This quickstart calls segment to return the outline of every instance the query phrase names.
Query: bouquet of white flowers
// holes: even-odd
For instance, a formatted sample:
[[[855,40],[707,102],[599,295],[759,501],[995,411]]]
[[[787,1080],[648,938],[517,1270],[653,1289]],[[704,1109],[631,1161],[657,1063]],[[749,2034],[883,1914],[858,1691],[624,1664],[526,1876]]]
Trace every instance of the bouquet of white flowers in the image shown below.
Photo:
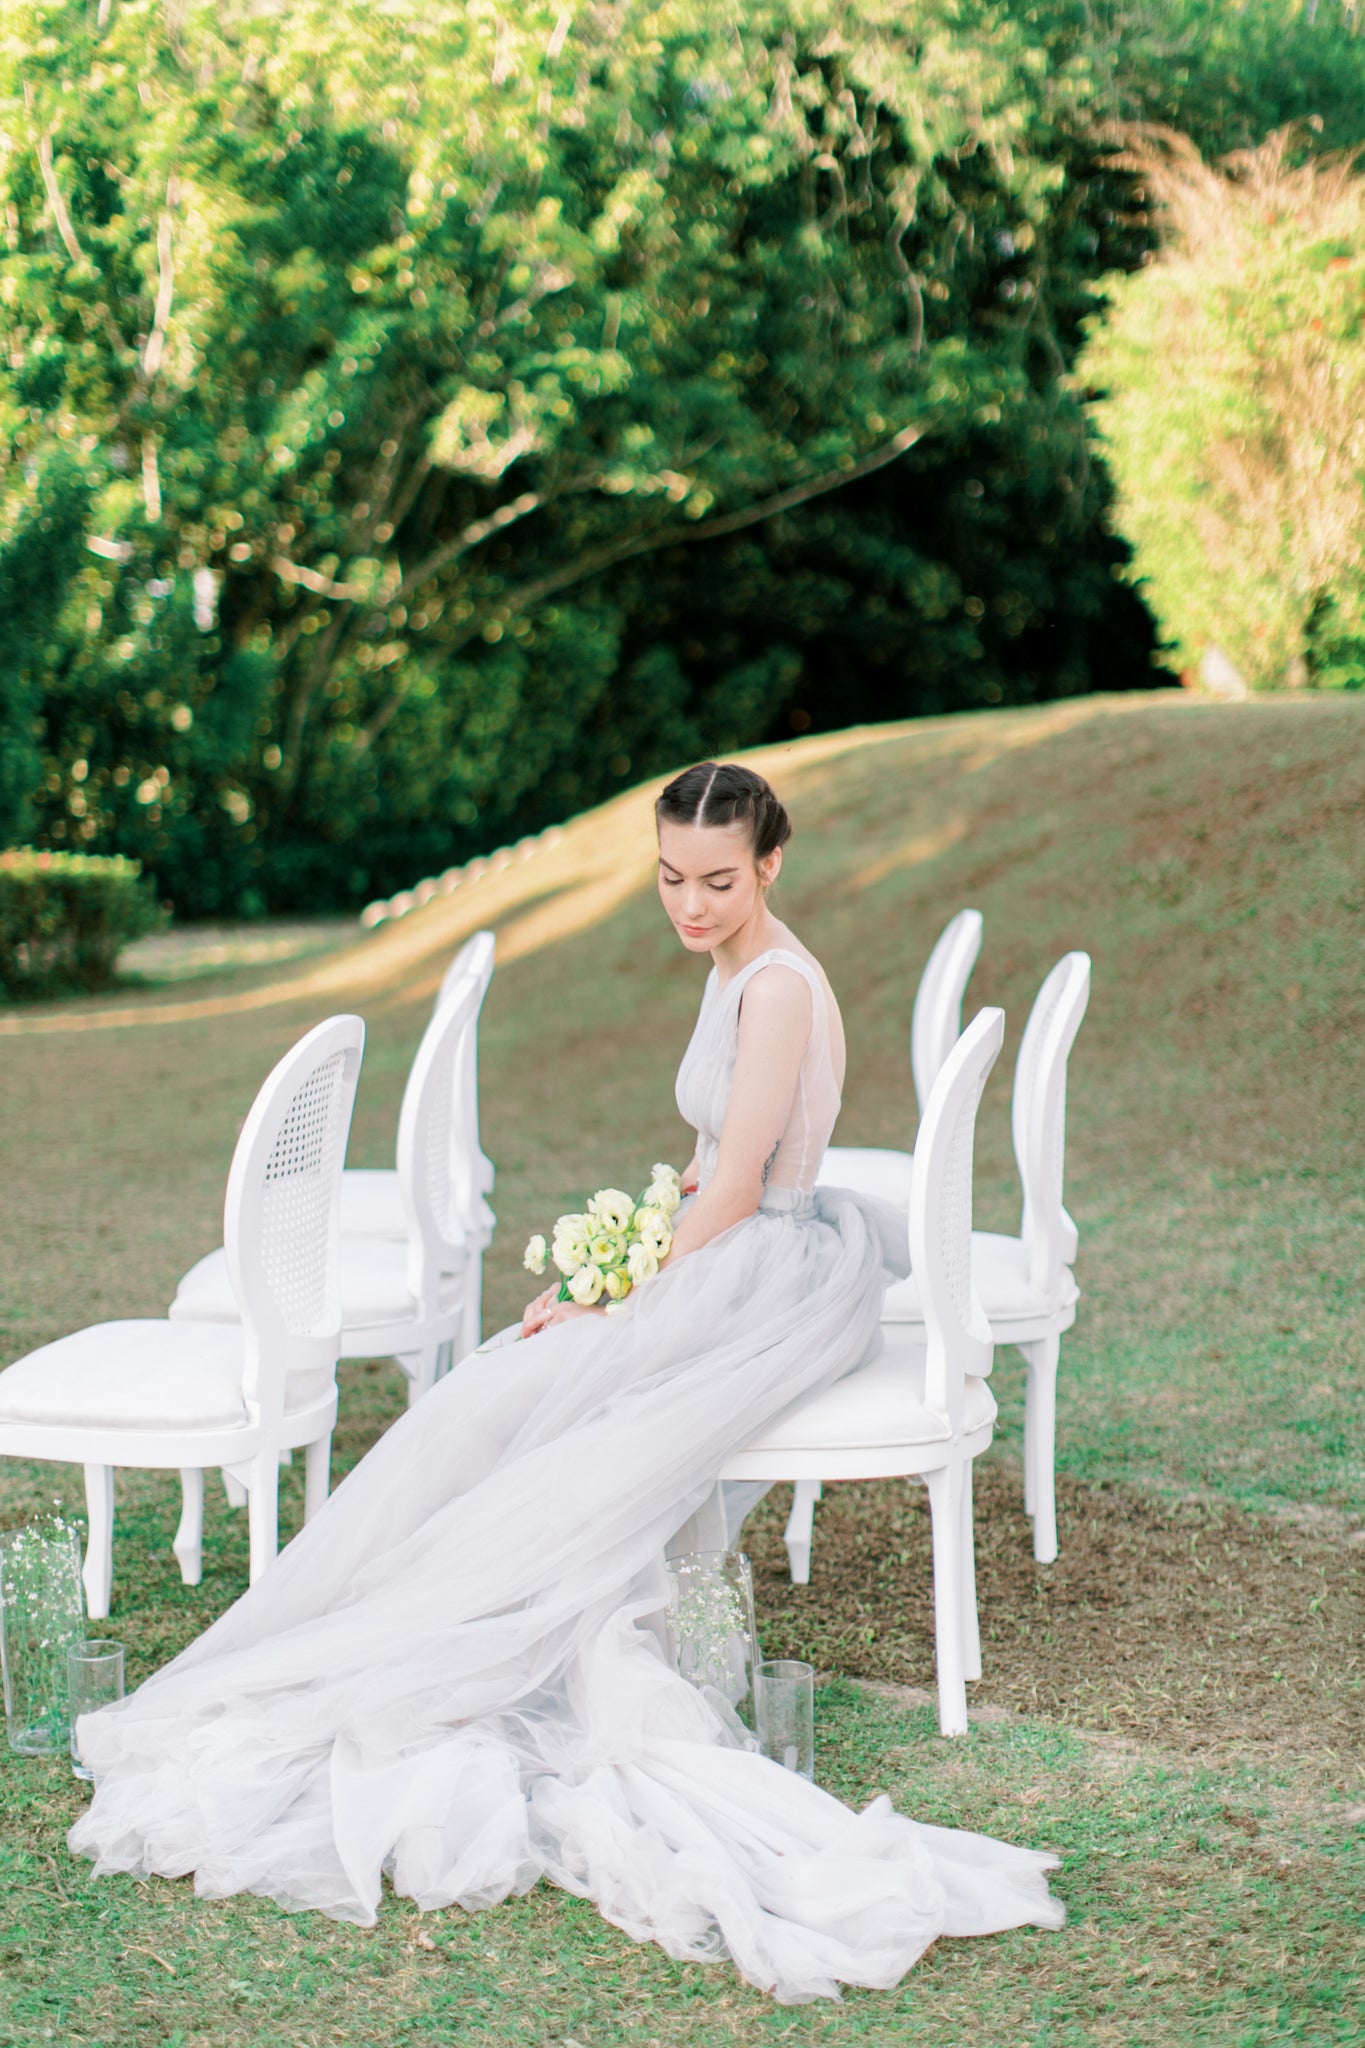
[[[672,1166],[655,1163],[650,1184],[636,1201],[620,1189],[604,1188],[589,1198],[584,1213],[559,1216],[550,1245],[539,1233],[530,1239],[523,1259],[527,1270],[541,1276],[549,1259],[562,1275],[558,1298],[589,1308],[605,1298],[609,1311],[621,1303],[633,1288],[654,1277],[672,1245],[672,1218],[681,1200],[680,1176]]]

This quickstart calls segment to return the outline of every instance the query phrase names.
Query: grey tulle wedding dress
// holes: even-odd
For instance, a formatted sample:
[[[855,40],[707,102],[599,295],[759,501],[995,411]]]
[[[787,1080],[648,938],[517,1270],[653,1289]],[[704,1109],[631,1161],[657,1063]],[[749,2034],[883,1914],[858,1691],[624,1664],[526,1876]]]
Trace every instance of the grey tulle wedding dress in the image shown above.
[[[810,1184],[838,1109],[823,983],[806,957],[787,951],[764,954],[721,988],[713,973],[677,1088],[706,1179],[725,1116],[743,987],[770,963],[794,968],[812,988],[813,1020],[790,1121],[759,1211],[639,1288],[622,1314],[576,1318],[531,1339],[472,1354],[391,1427],[260,1580],[207,1632],[123,1702],[81,1722],[80,1741],[97,1789],[69,1842],[100,1871],[187,1876],[209,1897],[247,1891],[365,1925],[377,1917],[384,1878],[424,1908],[484,1908],[545,1878],[594,1902],[607,1921],[681,1959],[730,1960],[749,1981],[787,2002],[836,1995],[839,1984],[892,1987],[934,1938],[1062,1922],[1045,1877],[1054,1859],[976,1835],[916,1824],[880,1797],[859,1813],[763,1757],[737,1746],[704,1697],[669,1669],[648,1618],[663,1601],[665,1548],[710,1494],[724,1458],[789,1405],[875,1355],[882,1293],[905,1231],[883,1233],[868,1203]]]

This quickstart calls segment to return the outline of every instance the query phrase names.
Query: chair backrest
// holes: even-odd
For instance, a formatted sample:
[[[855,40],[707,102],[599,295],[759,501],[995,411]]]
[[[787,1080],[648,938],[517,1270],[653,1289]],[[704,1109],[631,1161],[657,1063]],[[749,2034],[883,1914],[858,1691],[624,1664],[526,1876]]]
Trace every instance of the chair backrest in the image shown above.
[[[486,1198],[495,1182],[495,1168],[481,1148],[479,1134],[478,1029],[482,1006],[494,973],[496,941],[494,933],[486,930],[476,933],[458,952],[443,981],[438,1007],[465,973],[474,976],[478,984],[477,1002],[457,1050],[457,1114],[452,1125],[451,1175],[459,1222],[467,1237],[482,1244],[490,1240],[496,1219]]]
[[[224,1239],[229,1275],[247,1339],[244,1391],[249,1407],[274,1413],[282,1408],[287,1374],[335,1367],[341,1330],[338,1252],[341,1177],[364,1045],[364,1023],[357,1015],[339,1015],[313,1028],[271,1071],[253,1103],[235,1148],[225,1196]]]
[[[1045,978],[1030,1012],[1016,1061],[1011,1114],[1014,1149],[1023,1192],[1021,1235],[1025,1243],[1030,1283],[1052,1296],[1061,1285],[1063,1271],[1077,1258],[1078,1232],[1063,1204],[1068,1059],[1088,1004],[1091,975],[1091,958],[1081,951],[1066,954]]]
[[[966,987],[982,944],[984,921],[980,911],[965,908],[952,918],[939,937],[925,965],[913,1005],[911,1027],[911,1056],[912,1078],[921,1117],[924,1113],[938,1072],[961,1034],[961,1014]]]
[[[460,1141],[458,1126],[461,1116],[459,1047],[476,1014],[481,993],[477,974],[466,973],[428,1023],[409,1072],[400,1111],[397,1147],[397,1177],[407,1225],[407,1284],[420,1301],[431,1301],[442,1274],[455,1268],[463,1254],[465,1234],[451,1169],[452,1156]]]
[[[480,930],[471,936],[457,951],[446,968],[436,998],[434,1009],[439,1010],[448,999],[464,976],[472,973],[479,976],[481,984],[481,997],[485,993],[493,972],[496,942],[494,933],[488,930]]]
[[[909,1218],[910,1258],[922,1305],[927,1347],[925,1403],[961,1426],[964,1375],[989,1373],[993,1356],[990,1327],[974,1286],[971,1243],[974,1142],[976,1119],[982,1091],[1003,1043],[1004,1011],[994,1007],[982,1009],[962,1034],[944,1062],[930,1093],[914,1149]]]

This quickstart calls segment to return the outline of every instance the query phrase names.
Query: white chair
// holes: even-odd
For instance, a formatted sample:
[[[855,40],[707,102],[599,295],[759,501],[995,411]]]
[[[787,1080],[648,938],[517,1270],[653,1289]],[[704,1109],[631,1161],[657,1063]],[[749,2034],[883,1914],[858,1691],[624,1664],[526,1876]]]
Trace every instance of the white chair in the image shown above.
[[[342,1015],[314,1028],[273,1070],[255,1100],[234,1152],[225,1199],[224,1228],[227,1273],[239,1320],[228,1326],[134,1319],[91,1326],[28,1354],[0,1374],[0,1455],[78,1463],[84,1467],[89,1530],[83,1576],[91,1619],[108,1616],[112,1584],[113,1474],[116,1465],[181,1470],[184,1508],[173,1545],[185,1584],[200,1583],[203,1471],[222,1465],[244,1485],[250,1513],[250,1577],[256,1580],[278,1548],[278,1471],[281,1453],[306,1446],[305,1517],[311,1516],[327,1497],[340,1325],[337,1218],[341,1172],[365,1037],[361,1019]]]
[[[981,1010],[945,1061],[931,1091],[915,1149],[909,1211],[910,1255],[920,1281],[925,1320],[918,1328],[883,1326],[884,1350],[873,1362],[790,1409],[757,1439],[725,1461],[722,1481],[796,1481],[796,1491],[786,1538],[794,1581],[808,1581],[814,1507],[824,1481],[891,1477],[922,1478],[928,1489],[932,1521],[936,1658],[941,1732],[958,1735],[967,1729],[965,1681],[981,1676],[972,1519],[972,1465],[991,1442],[996,1408],[986,1380],[993,1359],[989,1328],[973,1290],[970,1246],[974,1125],[981,1092],[1003,1042],[1004,1012],[995,1008]]]
[[[477,1042],[479,1017],[495,966],[495,935],[481,930],[461,947],[445,972],[433,1011],[437,1015],[461,980],[472,973],[478,980],[478,997],[471,1019],[457,1049],[456,1113],[452,1120],[451,1169],[462,1250],[461,1261],[463,1313],[456,1346],[459,1357],[476,1348],[481,1334],[483,1257],[492,1240],[496,1218],[488,1200],[494,1186],[495,1168],[480,1147]],[[341,1236],[406,1239],[408,1228],[397,1170],[348,1168],[342,1177]]]
[[[1031,1009],[1016,1062],[1011,1109],[1013,1145],[1023,1193],[1020,1235],[972,1233],[972,1279],[989,1321],[994,1344],[1017,1346],[1026,1363],[1024,1470],[1025,1508],[1034,1521],[1034,1557],[1040,1563],[1054,1562],[1058,1551],[1055,1502],[1055,1424],[1056,1384],[1061,1336],[1074,1324],[1079,1293],[1072,1270],[1078,1247],[1078,1232],[1063,1204],[1067,1065],[1088,1002],[1091,972],[1090,956],[1076,951],[1065,956],[1048,974]],[[918,1326],[924,1320],[916,1273],[888,1289],[882,1316],[887,1324]],[[862,1191],[883,1193],[883,1179]]]
[[[966,908],[955,915],[941,933],[926,962],[914,1000],[911,1023],[911,1072],[919,1112],[922,1117],[937,1075],[960,1035],[964,993],[982,945],[984,921],[980,911]],[[828,1148],[818,1178],[825,1184],[846,1186],[887,1199],[903,1208],[909,1203],[910,1152],[886,1148],[841,1146]]]
[[[481,994],[476,974],[466,974],[429,1022],[408,1076],[399,1120],[397,1181],[408,1226],[405,1238],[351,1237],[340,1239],[341,1358],[394,1357],[408,1378],[410,1403],[429,1390],[450,1362],[450,1352],[464,1320],[464,1247],[450,1167],[457,1116],[458,1047],[476,1011]],[[177,1323],[231,1322],[238,1313],[222,1247],[197,1262],[181,1279],[169,1315]]]

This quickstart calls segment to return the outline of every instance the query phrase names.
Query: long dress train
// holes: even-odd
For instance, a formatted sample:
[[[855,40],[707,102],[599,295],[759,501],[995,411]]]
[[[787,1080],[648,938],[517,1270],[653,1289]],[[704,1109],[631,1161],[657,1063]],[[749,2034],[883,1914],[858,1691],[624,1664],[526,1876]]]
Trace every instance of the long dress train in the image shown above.
[[[423,1907],[485,1907],[544,1878],[594,1901],[608,1921],[680,1958],[731,1959],[748,1980],[787,2002],[837,1994],[838,1983],[890,1987],[937,1936],[1062,1923],[1044,1875],[1056,1860],[979,1836],[917,1825],[879,1798],[860,1814],[753,1752],[737,1747],[704,1698],[667,1667],[647,1619],[663,1603],[662,1555],[675,1530],[706,1501],[725,1456],[789,1405],[874,1357],[890,1247],[866,1203],[808,1183],[838,1111],[822,982],[800,954],[765,954],[720,989],[713,974],[679,1079],[679,1105],[697,1130],[702,1178],[711,1170],[728,1097],[742,987],[768,964],[794,967],[812,988],[813,1020],[790,1122],[760,1211],[661,1273],[616,1316],[574,1319],[527,1341],[473,1354],[391,1427],[259,1581],[211,1628],[126,1700],[81,1722],[81,1752],[94,1768],[96,1795],[68,1839],[100,1872],[187,1875],[210,1897],[248,1891],[366,1925],[375,1921],[384,1877]]]

